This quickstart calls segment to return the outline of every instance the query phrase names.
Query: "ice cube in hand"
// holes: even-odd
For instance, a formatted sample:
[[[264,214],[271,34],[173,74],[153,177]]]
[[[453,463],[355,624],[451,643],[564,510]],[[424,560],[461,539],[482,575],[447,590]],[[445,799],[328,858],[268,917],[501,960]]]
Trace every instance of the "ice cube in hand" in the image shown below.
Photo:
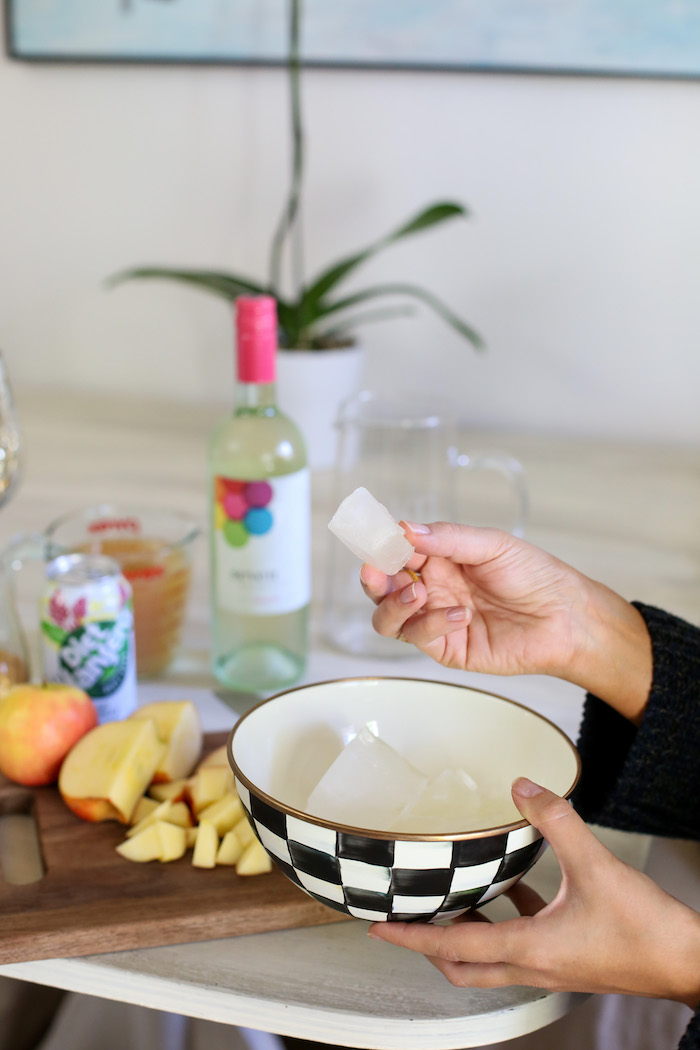
[[[377,501],[365,487],[359,487],[342,501],[332,518],[328,527],[349,549],[363,561],[389,575],[397,573],[406,563],[414,552],[414,547],[410,544],[401,528],[394,520],[385,506]]]
[[[408,800],[419,798],[429,780],[390,746],[376,736],[366,725],[333,762],[311,793],[306,808],[308,813],[325,819],[355,827],[389,831]]]

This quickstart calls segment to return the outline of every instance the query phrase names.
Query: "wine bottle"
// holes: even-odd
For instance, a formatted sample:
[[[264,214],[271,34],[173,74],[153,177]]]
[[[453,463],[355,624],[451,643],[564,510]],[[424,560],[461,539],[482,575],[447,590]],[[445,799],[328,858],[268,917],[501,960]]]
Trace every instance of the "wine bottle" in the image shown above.
[[[210,546],[212,637],[212,669],[216,678],[230,690],[261,695],[292,684],[302,676],[307,659],[310,592],[310,478],[304,442],[298,428],[276,405],[275,372],[277,345],[277,316],[275,299],[267,296],[241,296],[236,300],[237,388],[233,414],[221,422],[212,435],[209,451],[211,513]]]

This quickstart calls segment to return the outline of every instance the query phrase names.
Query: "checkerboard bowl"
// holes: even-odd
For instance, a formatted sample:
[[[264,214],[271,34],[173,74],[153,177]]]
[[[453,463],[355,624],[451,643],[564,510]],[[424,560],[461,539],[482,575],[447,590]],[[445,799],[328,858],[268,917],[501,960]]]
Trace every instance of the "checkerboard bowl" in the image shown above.
[[[507,890],[534,864],[546,845],[538,831],[521,818],[510,797],[510,785],[517,776],[525,775],[567,798],[573,792],[581,768],[575,746],[556,726],[532,710],[510,700],[461,685],[407,678],[375,677],[329,681],[288,690],[258,704],[238,721],[229,738],[228,753],[239,793],[255,832],[275,864],[301,889],[324,904],[358,918],[375,921],[447,919],[477,908]],[[344,745],[369,722],[380,737],[430,778],[446,767],[462,768],[504,802],[498,826],[412,834],[333,823],[305,811],[305,803],[312,789]]]

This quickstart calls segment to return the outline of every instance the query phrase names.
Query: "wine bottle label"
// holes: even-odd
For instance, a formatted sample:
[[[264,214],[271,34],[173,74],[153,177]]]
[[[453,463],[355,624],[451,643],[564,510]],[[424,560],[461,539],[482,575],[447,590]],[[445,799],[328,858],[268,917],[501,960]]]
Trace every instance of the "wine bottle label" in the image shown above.
[[[238,614],[274,615],[295,611],[307,605],[310,599],[310,471],[306,468],[292,474],[258,480],[240,480],[218,476],[214,478],[213,509],[213,539],[216,571],[213,583],[218,607]]]

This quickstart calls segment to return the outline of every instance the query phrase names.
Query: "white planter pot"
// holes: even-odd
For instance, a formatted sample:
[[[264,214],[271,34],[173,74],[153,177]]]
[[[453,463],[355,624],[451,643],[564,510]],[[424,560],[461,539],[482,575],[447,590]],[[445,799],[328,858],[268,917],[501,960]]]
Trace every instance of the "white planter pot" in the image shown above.
[[[337,436],[335,424],[338,406],[342,400],[362,387],[365,357],[364,347],[353,346],[334,350],[312,351],[282,350],[277,353],[277,399],[279,406],[300,428],[305,439],[309,464],[313,470],[331,467],[335,459]]]

